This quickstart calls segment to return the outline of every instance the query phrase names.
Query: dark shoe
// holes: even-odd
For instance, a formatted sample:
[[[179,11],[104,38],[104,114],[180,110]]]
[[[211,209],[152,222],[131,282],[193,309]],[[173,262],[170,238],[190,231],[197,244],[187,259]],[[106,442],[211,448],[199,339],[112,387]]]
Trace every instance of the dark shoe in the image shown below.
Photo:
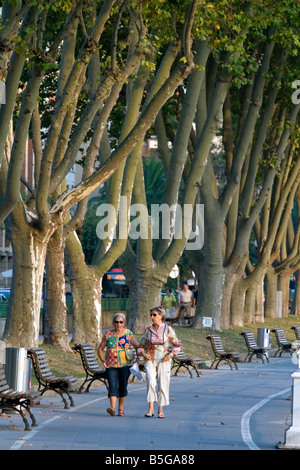
[[[149,410],[147,413],[146,412],[144,416],[147,417],[153,417],[154,416],[154,412],[151,413]]]
[[[118,412],[118,416],[120,416],[124,417],[125,415],[124,411],[123,410],[119,410]]]

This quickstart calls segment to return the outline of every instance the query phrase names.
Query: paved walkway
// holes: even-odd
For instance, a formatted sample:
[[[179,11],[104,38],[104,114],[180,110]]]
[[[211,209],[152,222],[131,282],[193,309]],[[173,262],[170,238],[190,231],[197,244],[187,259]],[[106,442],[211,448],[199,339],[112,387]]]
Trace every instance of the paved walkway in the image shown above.
[[[23,423],[19,415],[0,416],[0,450],[103,450],[115,457],[117,451],[127,451],[126,455],[131,455],[130,451],[145,450],[155,455],[164,450],[185,453],[193,457],[197,450],[278,450],[275,445],[280,441],[284,442],[285,430],[291,419],[291,374],[298,368],[287,354],[280,358],[270,357],[270,364],[261,364],[261,360],[249,364],[240,363],[238,372],[225,365],[218,370],[203,369],[200,377],[189,378],[188,373],[179,373],[178,377],[172,377],[171,381],[170,406],[165,408],[166,419],[145,418],[144,414],[147,409],[146,399],[146,384],[142,382],[129,383],[129,393],[125,405],[126,417],[111,417],[106,412],[108,401],[106,390],[103,385],[96,386],[87,394],[74,394],[75,407],[65,410],[58,395],[50,393],[44,396],[39,407],[34,407],[33,411],[39,425],[28,432],[24,431]],[[102,452],[103,459],[107,453]]]

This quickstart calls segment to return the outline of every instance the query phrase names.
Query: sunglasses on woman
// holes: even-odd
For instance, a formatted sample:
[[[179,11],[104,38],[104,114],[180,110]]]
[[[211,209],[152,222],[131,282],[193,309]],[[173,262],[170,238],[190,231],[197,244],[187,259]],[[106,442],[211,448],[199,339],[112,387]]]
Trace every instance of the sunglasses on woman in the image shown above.
[[[156,316],[161,314],[163,310],[161,307],[157,307],[150,310],[150,316]],[[159,312],[157,313],[152,313],[154,312]]]
[[[114,323],[122,324],[125,322],[123,321],[114,321]]]

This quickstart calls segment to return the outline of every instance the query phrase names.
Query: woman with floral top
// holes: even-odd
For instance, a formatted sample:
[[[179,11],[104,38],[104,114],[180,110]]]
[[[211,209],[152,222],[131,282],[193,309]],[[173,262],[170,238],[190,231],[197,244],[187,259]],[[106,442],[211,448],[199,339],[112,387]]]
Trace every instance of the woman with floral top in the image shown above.
[[[150,310],[150,314],[152,321],[152,325],[147,328],[141,340],[138,350],[138,355],[142,356],[145,360],[145,365],[147,388],[147,400],[149,408],[144,417],[150,417],[154,416],[154,402],[158,401],[158,418],[164,418],[163,407],[169,404],[169,390],[171,370],[171,363],[172,357],[180,352],[180,344],[175,334],[174,329],[164,323],[165,311],[160,307],[156,307]],[[158,388],[158,393],[156,393],[156,385]]]
[[[130,349],[130,344],[137,350],[138,344],[131,330],[124,328],[125,315],[121,313],[116,313],[113,318],[114,328],[105,333],[98,349],[98,355],[103,364],[106,369],[109,387],[108,396],[110,400],[110,407],[106,410],[111,416],[115,416],[115,413],[117,400],[119,397],[118,416],[125,416],[123,408],[125,399],[127,395],[127,386],[130,373],[129,369],[133,363],[129,360],[125,352]],[[106,347],[106,357],[105,360],[103,352]]]

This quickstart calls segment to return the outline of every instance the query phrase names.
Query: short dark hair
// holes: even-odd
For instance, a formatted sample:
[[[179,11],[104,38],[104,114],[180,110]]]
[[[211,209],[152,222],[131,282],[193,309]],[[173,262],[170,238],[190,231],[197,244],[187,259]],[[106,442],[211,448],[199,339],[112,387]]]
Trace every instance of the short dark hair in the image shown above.
[[[164,321],[165,317],[165,309],[160,306],[156,306],[158,307],[152,307],[154,308],[150,309],[150,313],[154,312],[158,312],[160,316],[161,316]]]

